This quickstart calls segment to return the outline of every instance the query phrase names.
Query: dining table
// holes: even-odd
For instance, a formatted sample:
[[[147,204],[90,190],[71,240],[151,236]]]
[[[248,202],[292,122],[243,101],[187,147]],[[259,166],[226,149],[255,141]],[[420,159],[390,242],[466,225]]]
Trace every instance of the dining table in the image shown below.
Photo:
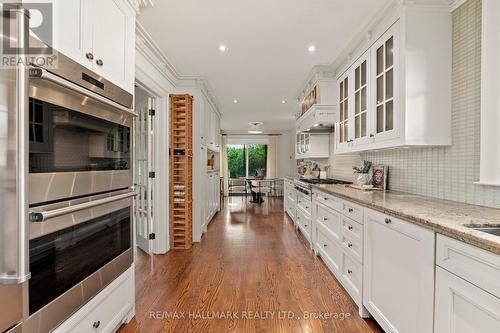
[[[254,203],[258,203],[260,204],[264,202],[262,195],[263,194],[262,189],[266,189],[268,193],[272,192],[275,182],[280,178],[270,178],[250,177],[246,177],[245,179],[252,193],[252,199],[250,202]]]

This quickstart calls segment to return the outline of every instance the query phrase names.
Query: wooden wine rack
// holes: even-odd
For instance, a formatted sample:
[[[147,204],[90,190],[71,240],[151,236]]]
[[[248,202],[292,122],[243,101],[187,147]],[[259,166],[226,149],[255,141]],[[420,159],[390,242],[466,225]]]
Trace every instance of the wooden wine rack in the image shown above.
[[[171,113],[170,128],[170,243],[172,249],[189,249],[192,245],[192,158],[193,154],[192,143],[192,113],[193,97],[187,94],[181,95],[170,95],[170,109]]]

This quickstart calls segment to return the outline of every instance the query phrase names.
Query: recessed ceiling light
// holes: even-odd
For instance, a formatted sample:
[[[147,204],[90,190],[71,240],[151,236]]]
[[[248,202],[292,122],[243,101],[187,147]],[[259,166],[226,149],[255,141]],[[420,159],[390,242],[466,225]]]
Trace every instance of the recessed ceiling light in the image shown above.
[[[262,134],[263,132],[259,130],[249,130],[248,133],[251,134]]]
[[[224,45],[220,45],[219,47],[219,51],[224,52],[228,51],[227,50],[227,47]]]
[[[281,103],[284,104],[286,103],[286,100],[282,100]]]
[[[315,52],[316,48],[315,45],[311,45],[308,47],[308,51],[312,53]]]
[[[238,102],[237,98],[236,100],[235,98],[233,101],[234,104],[237,104]]]
[[[263,122],[260,122],[257,121],[253,122],[249,122],[248,124],[251,126],[259,126],[263,125]]]

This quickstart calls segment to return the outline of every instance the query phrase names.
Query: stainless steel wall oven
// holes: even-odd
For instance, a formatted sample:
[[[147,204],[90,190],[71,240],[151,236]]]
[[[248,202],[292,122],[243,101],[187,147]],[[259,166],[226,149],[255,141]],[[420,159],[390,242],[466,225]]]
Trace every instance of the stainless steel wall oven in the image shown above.
[[[132,198],[135,194],[132,189],[132,150],[133,96],[101,77],[79,65],[60,53],[57,68],[29,67],[29,91],[27,125],[29,148],[28,160],[29,184],[29,268],[31,276],[28,282],[28,316],[23,325],[27,332],[48,332],[58,325],[127,269],[133,262],[132,238]]]

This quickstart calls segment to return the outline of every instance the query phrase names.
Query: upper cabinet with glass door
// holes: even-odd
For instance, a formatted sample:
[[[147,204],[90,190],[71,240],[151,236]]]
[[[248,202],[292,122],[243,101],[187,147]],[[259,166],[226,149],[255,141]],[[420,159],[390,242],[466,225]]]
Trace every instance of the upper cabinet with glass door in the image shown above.
[[[336,126],[336,153],[348,153],[407,146],[451,145],[451,13],[442,6],[419,6],[417,1],[413,4],[400,4],[389,12],[385,18],[370,28],[366,33],[374,37],[355,49],[349,50],[355,60],[337,69],[338,75],[338,120]]]
[[[394,138],[398,136],[398,131],[399,127],[395,123],[398,115],[394,112],[396,98],[395,97],[395,78],[397,78],[397,63],[396,65],[398,48],[394,47],[398,44],[398,33],[397,29],[400,24],[395,24],[392,28],[377,41],[372,48],[372,56],[375,60],[376,65],[372,76],[374,79],[372,83],[375,87],[376,94],[375,99],[375,128],[371,128],[371,134],[376,140],[384,140]]]

